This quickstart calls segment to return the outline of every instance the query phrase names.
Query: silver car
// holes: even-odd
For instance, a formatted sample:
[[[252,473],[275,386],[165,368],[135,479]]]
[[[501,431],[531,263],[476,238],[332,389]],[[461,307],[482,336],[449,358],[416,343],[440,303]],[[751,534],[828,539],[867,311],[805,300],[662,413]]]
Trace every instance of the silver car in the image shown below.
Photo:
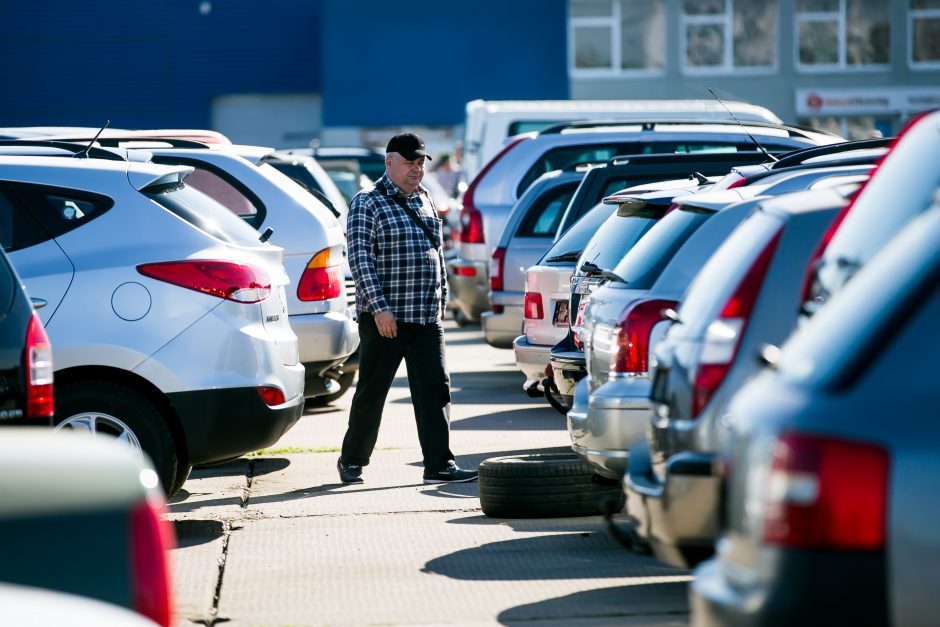
[[[726,487],[725,521],[715,558],[698,566],[691,588],[693,625],[788,625],[811,624],[929,626],[937,623],[937,587],[933,575],[940,566],[939,501],[933,496],[940,467],[940,423],[936,420],[940,394],[936,381],[936,356],[940,350],[936,322],[940,317],[940,208],[937,204],[908,223],[850,282],[796,332],[780,351],[764,350],[764,358],[771,366],[736,393],[730,405],[731,440],[721,463]]]
[[[298,420],[303,410],[303,367],[299,362],[298,340],[288,321],[283,249],[261,242],[258,233],[219,204],[184,183],[190,168],[100,159],[0,156],[0,216],[4,248],[32,297],[53,347],[55,419],[58,428],[89,431],[115,436],[150,455],[168,495],[180,489],[192,465],[224,460],[273,443]]]
[[[717,531],[719,479],[712,472],[714,457],[720,447],[721,421],[726,415],[728,398],[759,368],[754,357],[765,343],[780,344],[796,325],[803,271],[816,243],[856,185],[841,188],[790,194],[766,201],[728,237],[693,280],[664,339],[654,349],[651,396],[655,412],[647,426],[647,440],[634,445],[624,483],[629,501],[627,512],[637,523],[636,530],[661,561],[687,568],[711,553]]]
[[[505,225],[497,247],[494,251],[489,271],[491,311],[482,313],[481,323],[486,343],[498,348],[511,348],[514,340],[523,331],[525,282],[525,270],[539,259],[551,245],[562,217],[584,174],[581,168],[565,171],[554,171],[543,175],[527,190],[516,204]]]
[[[488,264],[511,209],[529,186],[544,173],[586,162],[605,163],[617,155],[693,152],[719,149],[752,152],[755,138],[769,151],[778,152],[842,141],[839,136],[781,125],[750,122],[743,127],[732,121],[684,122],[651,120],[616,123],[610,122],[562,124],[536,134],[520,135],[512,140],[476,177],[464,195],[460,221],[461,229],[458,260],[451,263],[458,276],[474,277],[474,281],[466,281],[455,285],[455,299],[462,312],[470,319],[477,320],[490,306],[488,295]]]

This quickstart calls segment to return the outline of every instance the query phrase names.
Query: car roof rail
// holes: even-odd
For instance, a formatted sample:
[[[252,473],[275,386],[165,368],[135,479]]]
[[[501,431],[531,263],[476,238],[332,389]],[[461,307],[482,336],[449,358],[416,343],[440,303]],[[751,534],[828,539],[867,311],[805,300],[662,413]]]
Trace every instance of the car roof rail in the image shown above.
[[[186,139],[159,137],[155,136],[151,137],[143,136],[113,136],[99,137],[94,141],[102,147],[123,148],[128,148],[135,149],[139,147],[132,146],[121,146],[122,143],[163,144],[176,148],[198,148],[202,149],[211,148],[210,144],[193,140]],[[51,139],[52,141],[67,142],[83,142],[87,143],[92,141],[95,137],[61,137],[57,136]],[[143,145],[138,148],[144,149],[152,148],[153,146]]]
[[[837,154],[849,151],[882,148],[888,147],[893,138],[889,137],[853,141],[849,141],[797,150],[785,154],[773,165],[774,169],[802,164],[809,159],[821,156]]]
[[[25,147],[23,146],[53,148],[71,152],[73,156],[78,156],[83,153],[91,158],[95,158],[118,161],[128,161],[125,157],[115,151],[104,148],[92,146],[92,147],[76,142],[70,142],[59,140],[19,139],[13,140],[0,140],[0,147]]]
[[[673,119],[652,118],[648,119],[587,120],[579,120],[560,123],[541,130],[537,135],[559,134],[567,130],[576,130],[609,127],[626,126],[640,126],[643,131],[656,130],[659,126],[682,125],[716,125],[734,127],[764,128],[787,131],[788,135],[806,137],[809,132],[839,137],[835,134],[821,129],[814,129],[807,127],[748,120],[739,122],[731,119],[725,120],[721,119],[711,120],[690,118],[686,119],[677,118]]]
[[[572,163],[562,168],[562,172],[581,172],[598,167],[603,167],[607,165],[607,162],[595,160],[584,160]]]
[[[720,151],[710,152],[706,151],[686,153],[673,153],[633,154],[616,155],[608,161],[606,165],[615,166],[630,163],[656,164],[680,161],[711,160],[734,160],[735,158],[764,157],[764,153],[756,151],[744,151],[724,152]],[[775,150],[770,152],[775,155]]]

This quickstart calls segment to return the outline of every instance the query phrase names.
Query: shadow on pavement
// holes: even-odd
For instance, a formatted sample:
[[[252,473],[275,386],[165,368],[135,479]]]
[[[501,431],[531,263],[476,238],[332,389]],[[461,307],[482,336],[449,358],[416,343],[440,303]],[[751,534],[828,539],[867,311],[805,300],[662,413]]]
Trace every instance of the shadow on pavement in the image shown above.
[[[425,563],[424,571],[466,581],[520,581],[598,579],[638,577],[681,577],[688,572],[664,565],[652,558],[633,554],[618,548],[602,531],[590,533],[563,533],[495,542],[461,550]]]
[[[199,478],[221,476],[247,475],[250,466],[253,477],[282,470],[290,465],[290,459],[275,457],[260,457],[256,458],[240,457],[240,458],[219,464],[200,466],[193,469],[190,479]]]
[[[474,416],[451,421],[451,430],[506,430],[543,431],[552,430],[567,431],[566,418],[547,405],[543,407],[527,407]]]
[[[523,621],[549,620],[570,620],[572,624],[591,619],[590,625],[621,625],[631,617],[651,619],[642,623],[663,626],[688,625],[687,582],[665,582],[612,587],[580,592],[539,602],[517,606],[503,611],[496,617],[500,624],[516,625]],[[631,620],[630,624],[642,624]]]
[[[173,522],[174,529],[177,541],[177,548],[185,548],[211,542],[223,536],[224,532],[223,522],[215,520],[178,520]]]

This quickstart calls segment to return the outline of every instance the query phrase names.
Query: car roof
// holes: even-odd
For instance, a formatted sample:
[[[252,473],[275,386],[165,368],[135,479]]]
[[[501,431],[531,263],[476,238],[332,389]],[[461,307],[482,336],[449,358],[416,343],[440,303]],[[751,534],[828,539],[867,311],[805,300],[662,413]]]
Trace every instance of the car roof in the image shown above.
[[[113,173],[126,177],[134,188],[140,190],[151,185],[178,180],[193,170],[189,167],[160,165],[147,162],[120,161],[101,159],[76,159],[72,157],[6,155],[0,154],[0,178],[10,179],[20,177],[50,185],[68,186],[77,184],[77,180],[72,180],[63,176],[66,172],[73,176],[81,176],[81,172]]]

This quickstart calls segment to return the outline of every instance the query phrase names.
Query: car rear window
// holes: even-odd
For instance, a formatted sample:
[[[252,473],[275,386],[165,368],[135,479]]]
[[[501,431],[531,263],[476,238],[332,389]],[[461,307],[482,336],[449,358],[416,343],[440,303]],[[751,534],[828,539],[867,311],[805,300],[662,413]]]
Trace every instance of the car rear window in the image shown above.
[[[558,256],[569,257],[574,254],[574,258],[568,259],[571,263],[575,262],[577,257],[581,254],[590,239],[615,209],[615,206],[599,203],[573,224],[552,246],[542,259],[547,260]]]
[[[756,213],[738,226],[716,251],[691,283],[683,299],[679,314],[682,324],[674,326],[675,332],[687,337],[703,337],[706,329],[717,316],[724,305],[767,244],[781,229],[781,221],[765,213]]]
[[[143,193],[149,198],[182,219],[221,241],[244,246],[259,246],[259,233],[227,208],[193,187],[180,183],[146,189]]]
[[[684,209],[673,211],[657,222],[635,246],[626,253],[614,269],[614,273],[626,281],[631,289],[650,289],[668,263],[685,242],[713,213]]]
[[[568,205],[577,187],[578,182],[571,182],[553,188],[540,195],[532,204],[517,231],[515,236],[522,237],[554,237],[562,218],[565,209]]]
[[[636,215],[622,216],[616,212],[607,219],[590,240],[578,262],[578,267],[585,262],[590,262],[605,270],[610,270],[619,263],[623,257],[652,227],[662,215],[662,210],[654,216],[645,215],[641,216]]]

